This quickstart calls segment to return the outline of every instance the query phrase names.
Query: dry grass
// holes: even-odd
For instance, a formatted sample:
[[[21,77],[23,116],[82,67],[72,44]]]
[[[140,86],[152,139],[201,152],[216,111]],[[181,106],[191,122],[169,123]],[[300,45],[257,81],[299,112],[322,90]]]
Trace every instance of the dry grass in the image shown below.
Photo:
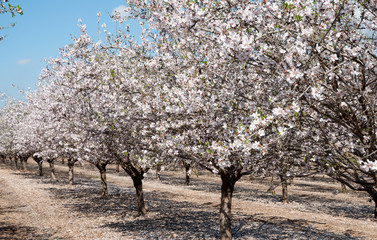
[[[97,171],[89,167],[76,167],[76,185],[67,185],[67,167],[60,164],[56,167],[59,182],[52,181],[48,176],[49,171],[46,165],[44,177],[36,177],[36,163],[28,161],[30,172],[23,172],[1,165],[0,170],[0,239],[216,239],[218,235],[218,208],[220,200],[220,179],[210,174],[203,174],[198,178],[193,176],[191,186],[184,186],[184,172],[163,172],[161,181],[155,180],[153,176],[147,176],[143,183],[148,213],[145,217],[137,217],[132,180],[123,173],[115,173],[113,166],[108,170],[108,177],[110,198],[106,199],[100,198],[100,184]],[[340,185],[325,177],[317,176],[313,178],[298,179],[289,188],[291,203],[287,205],[280,203],[279,186],[275,195],[266,191],[270,180],[249,181],[247,178],[237,183],[233,203],[233,230],[235,239],[377,239],[377,223],[372,217],[372,205],[365,194],[348,191],[344,193],[340,193]]]

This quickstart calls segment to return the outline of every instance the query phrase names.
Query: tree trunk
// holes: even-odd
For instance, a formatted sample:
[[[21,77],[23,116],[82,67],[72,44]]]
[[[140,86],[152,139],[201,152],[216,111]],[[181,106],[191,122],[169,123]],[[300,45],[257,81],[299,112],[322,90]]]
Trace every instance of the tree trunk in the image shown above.
[[[341,183],[341,192],[343,193],[347,192],[346,185],[343,183]]]
[[[20,163],[19,168],[22,172],[23,171],[25,170],[24,167],[23,157],[19,157],[18,159]]]
[[[118,174],[120,171],[120,165],[118,161],[116,164],[116,168],[115,170]]]
[[[69,184],[72,185],[74,184],[74,165],[75,161],[71,159],[68,159],[68,168],[69,166],[68,176]]]
[[[142,180],[140,177],[136,176],[132,177],[131,177],[133,181],[134,186],[136,191],[136,198],[138,210],[138,214],[144,216],[146,213],[147,212],[145,206],[144,198],[143,193]]]
[[[142,169],[138,169],[135,167],[133,165],[129,160],[129,154],[124,160],[118,156],[117,155],[117,159],[121,165],[121,166],[130,177],[132,178],[133,182],[136,192],[136,196],[138,212],[139,215],[145,215],[147,211],[146,211],[143,192],[142,181],[144,172]]]
[[[190,171],[189,173],[190,168],[190,164],[185,163],[184,165],[185,167],[185,174],[186,174],[185,179],[185,183],[188,187],[190,184]]]
[[[286,204],[289,202],[288,195],[288,181],[286,177],[281,175],[280,177],[281,181],[282,189],[282,201],[285,205]]]
[[[374,202],[375,206],[374,207],[374,218],[377,218],[377,190],[372,186],[364,186],[364,187]]]
[[[23,159],[22,163],[23,167],[23,170],[26,171],[27,171],[27,162],[28,158],[24,158],[26,159]]]
[[[18,166],[18,158],[16,157],[14,157],[14,161],[16,169],[20,168]]]
[[[101,180],[101,184],[102,190],[101,197],[106,198],[108,197],[108,192],[106,176],[106,164],[102,163],[97,163],[96,166],[98,169],[100,173]]]
[[[156,179],[157,179],[161,181],[161,166],[159,163],[156,167]]]
[[[27,163],[28,157],[25,157],[23,156],[19,158],[20,162],[21,162],[21,166],[20,167],[22,171],[26,171],[27,169]]]
[[[51,172],[51,179],[56,180],[57,182],[57,177],[55,173],[54,162],[54,160],[48,161],[49,163],[49,164]]]
[[[43,176],[43,167],[42,169],[43,160],[39,160],[38,162],[37,160],[38,166],[38,174],[39,176]]]
[[[222,182],[221,189],[221,194],[220,215],[220,239],[223,240],[228,240],[232,239],[231,224],[231,213],[232,197],[234,189],[235,182],[233,174],[224,172],[226,173],[220,173]]]

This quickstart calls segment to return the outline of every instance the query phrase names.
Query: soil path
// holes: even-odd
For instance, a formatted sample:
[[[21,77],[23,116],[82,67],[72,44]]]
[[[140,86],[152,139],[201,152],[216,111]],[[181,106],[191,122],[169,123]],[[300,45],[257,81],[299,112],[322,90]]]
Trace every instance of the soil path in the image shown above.
[[[91,219],[73,212],[60,204],[47,190],[55,185],[51,184],[41,184],[38,180],[25,178],[19,174],[15,174],[13,170],[0,168],[0,239],[91,239],[120,239],[121,234],[102,228],[92,223]]]
[[[372,239],[377,239],[377,222],[370,219],[359,220],[346,217],[338,217],[327,214],[308,212],[308,210],[297,204],[286,205],[278,203],[276,204],[268,204],[252,201],[241,200],[235,196],[233,200],[233,215],[244,215],[255,216],[258,221],[280,224],[285,223],[295,223],[301,227],[313,228],[324,231],[329,231],[343,236],[347,238],[352,236],[356,237]],[[210,206],[217,211],[220,201],[220,192],[205,192],[194,190],[187,186],[166,184],[156,181],[144,181],[144,189],[145,193],[157,191],[167,193],[171,196],[174,196],[174,201],[185,202],[189,202],[197,204]],[[108,174],[108,181],[119,186],[132,187],[132,183],[130,179],[122,176],[117,176],[114,174]],[[94,176],[99,174],[96,171],[79,168],[77,172],[83,174]],[[206,176],[200,176],[206,182],[212,182],[220,186],[220,179]],[[239,182],[236,187],[252,188],[255,184]],[[312,197],[327,195],[330,193],[312,193]],[[344,199],[346,194],[337,197]],[[59,167],[61,171],[65,167]],[[181,180],[185,177],[181,175]]]
[[[131,179],[110,169],[108,176],[110,199],[99,198],[100,186],[97,170],[81,167],[75,169],[77,184],[72,186],[66,184],[67,166],[56,165],[57,176],[62,180],[58,183],[52,181],[46,176],[42,178],[35,177],[35,173],[22,173],[0,165],[0,239],[215,239],[218,233],[218,229],[219,181],[216,177],[205,175],[193,180],[191,186],[176,184],[177,179],[184,181],[183,174],[164,174],[161,182],[149,177],[144,181],[145,198],[149,212],[146,217],[141,218],[136,216],[133,185]],[[233,204],[234,239],[377,239],[377,223],[374,219],[360,218],[358,213],[346,215],[348,209],[365,209],[365,197],[349,193],[333,195],[327,191],[304,193],[309,203],[297,202],[287,205],[266,198],[259,199],[266,192],[260,185],[244,181],[237,183]],[[293,199],[298,195],[300,186],[309,187],[337,187],[326,183],[299,180],[291,190]],[[350,204],[349,208],[336,212],[331,212],[337,205],[330,207],[317,206],[331,201],[343,205]],[[316,203],[310,204],[311,198],[322,199]],[[35,170],[36,164],[30,161],[29,168]]]

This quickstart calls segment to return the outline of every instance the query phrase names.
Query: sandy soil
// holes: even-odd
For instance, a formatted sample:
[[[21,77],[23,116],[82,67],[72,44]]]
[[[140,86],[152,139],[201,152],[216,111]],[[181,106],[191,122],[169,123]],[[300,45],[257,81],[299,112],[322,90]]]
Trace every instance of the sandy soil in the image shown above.
[[[112,165],[108,171],[109,198],[105,199],[100,198],[100,183],[98,171],[88,166],[75,168],[75,185],[67,185],[67,167],[58,163],[56,169],[59,182],[49,179],[49,169],[45,166],[45,176],[39,177],[36,173],[37,165],[32,161],[28,161],[28,171],[24,172],[0,163],[0,239],[217,239],[219,230],[218,223],[218,210],[220,199],[220,182],[218,177],[204,173],[198,177],[193,176],[191,186],[184,186],[184,172],[162,172],[161,181],[156,180],[153,175],[148,175],[144,181],[145,198],[148,212],[145,217],[136,216],[136,205],[132,181],[124,172],[116,173]],[[377,239],[377,221],[373,219],[373,205],[366,194],[349,191],[342,193],[339,185],[327,177],[316,176],[304,179],[295,179],[294,184],[289,187],[291,204],[282,204],[280,200],[280,187],[275,189],[275,194],[267,191],[271,179],[260,179],[251,181],[246,178],[237,183],[233,203],[233,239]]]

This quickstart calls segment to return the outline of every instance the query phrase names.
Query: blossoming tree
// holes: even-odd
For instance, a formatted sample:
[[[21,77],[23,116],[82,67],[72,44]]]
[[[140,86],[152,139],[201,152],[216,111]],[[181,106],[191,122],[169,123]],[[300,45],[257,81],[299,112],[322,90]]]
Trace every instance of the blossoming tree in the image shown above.
[[[259,41],[268,30],[264,27],[268,23],[259,15],[270,15],[268,8],[261,2],[239,1],[128,1],[131,15],[141,20],[150,31],[149,41],[153,42],[157,53],[155,65],[159,67],[159,74],[152,79],[159,82],[156,108],[159,109],[160,117],[154,124],[158,126],[154,137],[162,142],[158,149],[165,149],[167,155],[194,161],[202,167],[220,175],[222,182],[220,212],[220,233],[222,239],[231,239],[231,202],[235,184],[242,176],[252,173],[264,175],[275,167],[275,159],[269,157],[269,146],[273,144],[295,125],[291,120],[300,109],[294,99],[288,97],[292,91],[289,82],[276,80],[270,67],[272,62],[264,53],[264,48]]]
[[[316,156],[318,165],[327,170],[330,175],[352,189],[367,192],[376,203],[375,216],[377,218],[376,164],[376,108],[377,18],[375,1],[305,1],[296,0],[290,1],[265,3],[272,15],[268,15],[270,32],[261,39],[265,45],[265,52],[275,63],[276,78],[283,79],[289,81],[306,114],[306,121],[314,127],[311,138],[311,145],[306,150]]]
[[[151,144],[149,130],[151,121],[151,114],[147,112],[151,99],[145,92],[146,84],[141,77],[146,66],[144,60],[144,50],[133,40],[128,41],[129,36],[123,33],[113,36],[107,35],[105,42],[93,42],[86,32],[86,26],[82,25],[82,35],[76,39],[74,44],[63,49],[59,58],[51,59],[42,77],[44,83],[60,90],[58,94],[53,94],[52,101],[61,103],[60,112],[54,115],[60,116],[60,122],[64,122],[69,131],[61,133],[71,146],[64,146],[63,150],[71,147],[75,152],[77,159],[87,161],[96,166],[100,170],[103,189],[102,195],[107,196],[106,177],[106,165],[113,161],[118,161],[126,172],[131,176],[135,187],[139,214],[145,214],[146,210],[143,197],[142,182],[143,176],[155,161],[155,150]]]

